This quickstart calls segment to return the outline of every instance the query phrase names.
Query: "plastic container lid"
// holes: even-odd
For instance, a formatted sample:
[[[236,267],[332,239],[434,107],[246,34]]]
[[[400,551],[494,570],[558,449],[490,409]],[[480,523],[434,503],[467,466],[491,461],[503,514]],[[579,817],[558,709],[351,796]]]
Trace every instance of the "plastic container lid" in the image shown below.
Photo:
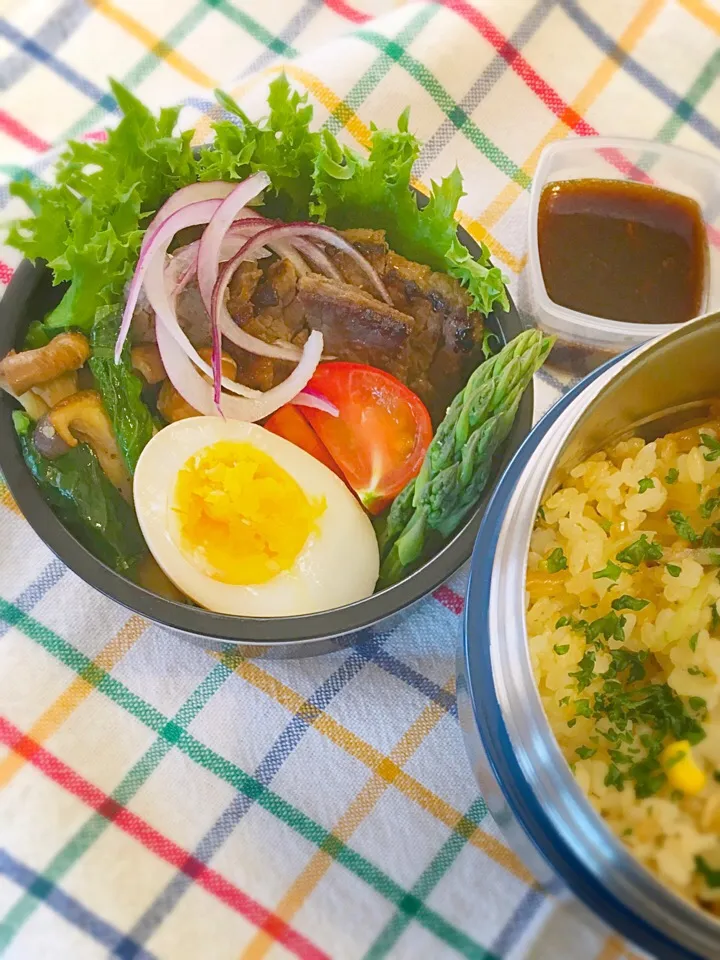
[[[544,283],[538,248],[538,211],[541,194],[546,183],[587,178],[646,182],[693,199],[698,203],[705,224],[708,254],[704,312],[720,309],[720,163],[711,158],[681,148],[647,140],[617,137],[584,137],[566,139],[547,146],[542,152],[531,192],[529,218],[529,274],[535,313],[541,326],[565,341],[593,349],[618,353],[681,326],[674,324],[635,324],[594,316],[559,305],[550,299]]]

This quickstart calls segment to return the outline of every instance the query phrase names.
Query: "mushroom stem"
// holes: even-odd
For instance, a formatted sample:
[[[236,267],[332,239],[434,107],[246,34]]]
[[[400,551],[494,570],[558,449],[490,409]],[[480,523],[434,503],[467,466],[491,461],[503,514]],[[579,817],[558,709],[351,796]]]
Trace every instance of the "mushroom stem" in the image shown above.
[[[4,378],[15,394],[22,394],[31,388],[55,379],[66,372],[79,369],[88,359],[90,350],[87,339],[80,333],[61,333],[43,347],[19,352],[10,351],[0,363],[0,377]]]
[[[63,401],[53,408],[48,415],[48,419],[61,439],[70,447],[76,446],[79,441],[87,443],[94,451],[104,473],[126,500],[131,501],[131,483],[130,476],[121,454],[112,426],[99,393],[93,390],[85,390],[77,393]]]

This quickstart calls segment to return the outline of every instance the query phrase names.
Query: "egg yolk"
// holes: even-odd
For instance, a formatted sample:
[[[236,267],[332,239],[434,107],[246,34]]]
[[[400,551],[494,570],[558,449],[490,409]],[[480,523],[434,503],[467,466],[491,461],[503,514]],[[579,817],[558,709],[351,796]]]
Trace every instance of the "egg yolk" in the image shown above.
[[[292,567],[326,505],[324,498],[309,499],[294,478],[269,456],[248,443],[221,441],[202,449],[188,459],[179,472],[175,486],[173,503],[179,546],[188,559],[212,578],[230,584],[246,585],[263,583]]]

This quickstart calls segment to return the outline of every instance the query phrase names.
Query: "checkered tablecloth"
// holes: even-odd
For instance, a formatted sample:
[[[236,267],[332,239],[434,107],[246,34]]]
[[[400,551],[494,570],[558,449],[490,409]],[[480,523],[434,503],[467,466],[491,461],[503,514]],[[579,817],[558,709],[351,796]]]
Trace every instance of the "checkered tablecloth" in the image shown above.
[[[300,958],[438,960],[455,957],[561,960],[613,960],[631,954],[618,938],[586,931],[541,892],[502,840],[472,779],[458,727],[455,699],[455,659],[466,576],[440,589],[391,632],[377,632],[356,648],[313,660],[269,663],[218,657],[179,641],[93,592],[59,563],[27,527],[4,488],[0,489],[0,954],[16,960],[153,957],[177,960]],[[205,140],[212,117],[211,88],[221,85],[259,116],[269,80],[281,70],[311,97],[317,120],[351,142],[367,145],[371,123],[388,124],[410,103],[412,127],[426,143],[415,172],[425,184],[459,164],[465,175],[464,223],[506,269],[514,298],[528,310],[524,279],[528,191],[542,146],[557,138],[601,132],[656,138],[713,154],[720,148],[720,6],[713,0],[448,0],[441,4],[356,0],[0,0],[0,173],[6,182],[27,170],[42,178],[67,137],[91,137],[117,114],[106,76],[121,79],[152,105],[184,101],[183,122]],[[540,409],[562,390],[563,376],[549,369],[537,387]],[[18,258],[6,248],[0,251],[0,283],[8,284]],[[0,186],[3,219],[20,212]]]

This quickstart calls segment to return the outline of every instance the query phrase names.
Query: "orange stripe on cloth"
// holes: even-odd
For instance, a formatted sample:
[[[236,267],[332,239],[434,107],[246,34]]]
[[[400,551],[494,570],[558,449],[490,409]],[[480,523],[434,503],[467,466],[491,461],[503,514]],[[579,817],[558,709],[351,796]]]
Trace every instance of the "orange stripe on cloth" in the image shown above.
[[[48,707],[27,732],[26,737],[38,746],[44,744],[67,720],[96,687],[104,672],[110,671],[129,650],[146,629],[148,623],[138,616],[132,615],[86,669],[72,681],[62,694]],[[0,789],[5,787],[28,761],[28,756],[20,752],[8,754],[0,763]]]
[[[436,703],[429,703],[408,729],[388,756],[375,765],[372,775],[332,829],[333,837],[347,844],[356,830],[372,811],[389,785],[399,786],[398,781],[403,772],[402,767],[407,763],[439,721],[445,716],[445,710]],[[272,914],[285,922],[299,911],[335,861],[329,853],[321,849],[315,853],[274,910]],[[274,943],[270,933],[258,929],[253,939],[241,954],[241,960],[262,960]],[[481,830],[458,814],[455,825],[470,839]],[[444,688],[448,693],[454,692],[454,680],[450,680]]]
[[[237,675],[293,713],[299,714],[320,733],[400,791],[451,829],[459,829],[470,833],[469,822],[459,811],[402,769],[400,765],[326,713],[308,704],[305,698],[251,661],[239,660],[218,654],[218,658],[223,660]],[[530,874],[513,853],[500,842],[472,825],[472,831],[467,841],[497,863],[527,883],[533,883]],[[445,710],[437,704],[432,704],[433,709]],[[431,728],[424,719],[428,733]],[[432,710],[428,716],[434,716]]]
[[[12,495],[6,485],[0,480],[0,506],[9,510],[19,516],[23,516]]]
[[[696,18],[715,32],[720,34],[720,12],[714,9],[703,0],[677,0],[683,7]]]
[[[193,82],[205,88],[218,86],[217,82],[184,56],[147,28],[142,23],[108,0],[87,0],[88,4],[108,19],[116,24],[137,40],[149,51],[162,60],[179,73]]]
[[[605,58],[588,82],[572,102],[569,107],[582,116],[597,99],[621,66],[615,59]],[[625,54],[630,54],[665,4],[665,0],[645,0],[643,5],[626,29],[617,41],[618,48]],[[511,181],[488,206],[484,212],[466,228],[474,236],[473,230],[481,231],[490,229],[496,224],[523,192],[523,187]],[[529,177],[534,174],[541,153],[546,145],[567,135],[569,125],[559,119],[522,164],[522,169]]]

